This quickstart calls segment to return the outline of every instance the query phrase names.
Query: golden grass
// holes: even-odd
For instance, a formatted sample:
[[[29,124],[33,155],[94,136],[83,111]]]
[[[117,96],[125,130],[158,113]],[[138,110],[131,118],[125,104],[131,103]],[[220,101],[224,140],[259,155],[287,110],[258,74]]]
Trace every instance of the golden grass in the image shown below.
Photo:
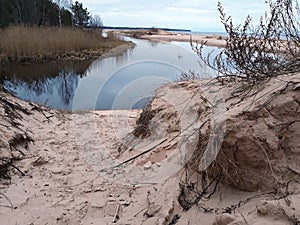
[[[70,28],[37,27],[15,26],[12,26],[0,31],[0,62],[36,62],[54,60],[63,60],[74,59],[81,60],[101,55],[104,52],[123,43],[125,42],[112,37],[106,38],[101,37],[101,32],[94,30],[86,30]]]

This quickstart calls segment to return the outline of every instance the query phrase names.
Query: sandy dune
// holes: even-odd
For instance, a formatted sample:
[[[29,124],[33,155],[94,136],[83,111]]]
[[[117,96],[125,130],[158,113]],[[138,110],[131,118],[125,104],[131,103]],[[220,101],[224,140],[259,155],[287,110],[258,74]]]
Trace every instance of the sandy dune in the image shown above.
[[[1,157],[18,157],[23,160],[14,163],[20,171],[10,167],[10,180],[1,180],[0,199],[0,224],[134,224],[189,225],[262,224],[298,224],[300,219],[300,199],[298,179],[287,187],[289,192],[275,193],[270,186],[271,178],[264,175],[266,168],[261,167],[261,161],[252,156],[249,160],[250,164],[241,164],[241,173],[250,172],[244,176],[253,183],[252,192],[244,192],[238,189],[248,189],[230,182],[218,183],[216,190],[211,189],[186,211],[182,210],[187,197],[194,198],[191,194],[192,186],[187,189],[179,188],[184,179],[184,170],[171,167],[166,170],[166,179],[150,179],[153,174],[163,174],[159,168],[163,168],[174,160],[177,153],[188,155],[190,146],[198,141],[199,133],[191,136],[189,123],[193,122],[194,116],[201,111],[204,119],[210,108],[198,97],[205,92],[210,100],[218,101],[218,85],[208,88],[207,81],[202,81],[200,85],[196,82],[183,82],[166,86],[158,90],[158,97],[152,104],[153,115],[148,123],[150,134],[136,138],[143,132],[133,135],[135,124],[141,113],[139,110],[127,111],[94,111],[72,114],[48,109],[21,101],[10,95],[1,91],[0,111]],[[253,109],[277,92],[285,83],[286,76],[268,81],[265,91],[237,104],[234,99],[224,103],[229,114],[229,131],[248,114],[241,116],[247,105]],[[284,103],[291,110],[283,111],[281,117],[294,110],[294,106],[288,102],[299,102],[299,74],[291,77],[294,83],[283,95],[275,100],[271,107]],[[298,167],[299,146],[298,141],[289,139],[286,147],[289,151],[289,165],[296,171]],[[281,121],[271,112],[265,111],[254,124],[260,125]],[[278,176],[286,173],[284,159],[273,157],[270,162],[277,166],[274,172]],[[286,138],[299,137],[298,122],[295,122],[291,127],[294,137],[285,132]],[[200,120],[192,124],[195,131],[204,132],[209,126],[203,126]],[[233,86],[223,86],[223,97],[229,97]],[[193,96],[189,104],[178,104],[189,96]],[[231,146],[234,137],[230,135],[230,139],[225,138],[227,146]],[[299,120],[299,113],[295,104],[295,121]],[[245,151],[250,151],[249,142],[245,142]],[[199,177],[195,176],[189,179],[197,183]],[[259,99],[255,105],[251,104],[252,98]],[[222,111],[217,111],[214,115],[218,118]],[[266,178],[266,190],[261,190]],[[256,121],[249,117],[246,121],[251,125],[250,121]],[[237,138],[247,134],[243,130]],[[270,134],[263,131],[254,135]],[[245,184],[246,180],[241,179],[236,181]],[[149,176],[150,183],[142,177]],[[215,193],[209,198],[205,199],[211,192]],[[129,160],[140,154],[135,160]],[[295,172],[294,178],[300,175]],[[261,136],[269,140],[269,136]],[[276,154],[271,147],[272,154]],[[200,87],[203,92],[198,92]]]

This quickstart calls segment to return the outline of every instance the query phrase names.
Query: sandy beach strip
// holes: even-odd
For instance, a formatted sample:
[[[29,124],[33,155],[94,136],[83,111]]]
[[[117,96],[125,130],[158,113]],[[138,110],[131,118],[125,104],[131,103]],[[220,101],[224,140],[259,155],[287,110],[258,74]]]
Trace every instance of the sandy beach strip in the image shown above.
[[[191,42],[189,41],[203,43],[208,46],[213,46],[222,48],[225,47],[226,43],[226,38],[225,36],[209,35],[189,34],[175,33],[164,33],[162,34],[146,35],[142,35],[141,38],[153,41],[165,41],[169,42],[173,41],[186,42]]]

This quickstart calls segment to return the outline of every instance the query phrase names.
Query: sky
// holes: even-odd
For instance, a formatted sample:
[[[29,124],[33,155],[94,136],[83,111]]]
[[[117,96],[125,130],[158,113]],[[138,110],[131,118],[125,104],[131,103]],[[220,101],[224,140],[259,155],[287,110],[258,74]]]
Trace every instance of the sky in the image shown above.
[[[104,25],[108,26],[155,27],[189,29],[193,31],[208,32],[214,31],[219,32],[224,31],[223,25],[220,22],[219,14],[217,10],[217,0],[135,0],[78,0],[82,2],[84,7],[87,7],[89,12],[94,15],[98,15],[102,18]],[[231,15],[235,24],[241,23],[245,19],[247,15],[251,15],[256,21],[262,16],[267,8],[267,5],[264,0],[243,0],[220,0],[223,6],[227,15]]]

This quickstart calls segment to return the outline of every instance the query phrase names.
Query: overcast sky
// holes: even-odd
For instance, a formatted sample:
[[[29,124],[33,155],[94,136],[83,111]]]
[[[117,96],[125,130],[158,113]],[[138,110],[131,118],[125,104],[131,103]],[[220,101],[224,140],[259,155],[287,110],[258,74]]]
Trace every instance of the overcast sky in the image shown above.
[[[217,0],[133,0],[78,0],[93,14],[100,15],[103,21],[105,26],[134,26],[157,27],[179,28],[186,29],[190,29],[194,31],[223,31],[223,27],[220,21],[217,9]],[[241,22],[249,14],[255,18],[259,18],[259,16],[263,15],[267,6],[264,0],[252,0],[248,1],[234,0],[221,0],[227,15],[232,15],[234,22]]]

